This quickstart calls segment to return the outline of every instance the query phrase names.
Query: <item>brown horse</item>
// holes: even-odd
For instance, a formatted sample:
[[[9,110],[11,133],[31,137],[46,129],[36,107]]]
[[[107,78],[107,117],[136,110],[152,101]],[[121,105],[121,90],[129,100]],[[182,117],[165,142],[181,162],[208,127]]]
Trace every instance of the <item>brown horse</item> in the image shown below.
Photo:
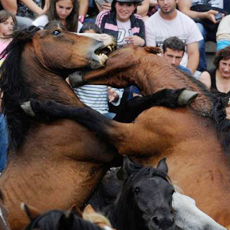
[[[5,51],[6,59],[2,67],[1,89],[3,90],[3,111],[7,118],[9,134],[9,161],[6,169],[0,178],[0,186],[4,194],[6,207],[9,213],[9,222],[12,230],[23,229],[28,222],[25,214],[19,206],[22,201],[36,207],[42,212],[52,209],[67,209],[75,203],[80,207],[87,200],[97,184],[108,168],[110,163],[114,161],[117,155],[116,151],[101,141],[90,131],[73,121],[64,119],[47,123],[37,121],[25,114],[19,104],[33,97],[42,101],[52,99],[66,105],[83,106],[65,80],[68,75],[77,69],[84,67],[100,67],[104,62],[104,55],[98,55],[105,47],[114,45],[113,37],[105,35],[98,35],[90,37],[77,35],[63,30],[59,27],[51,29],[40,30],[33,28],[17,32],[12,42]]]
[[[8,221],[8,213],[4,205],[4,199],[1,189],[0,191],[0,229],[3,230],[10,230],[10,227]]]
[[[224,124],[230,124],[225,119],[225,113],[224,106],[216,100],[203,85],[196,80],[184,74],[175,68],[165,62],[162,58],[155,54],[156,50],[150,47],[142,48],[129,46],[112,53],[107,61],[105,68],[93,71],[85,76],[72,79],[72,82],[78,83],[107,84],[116,87],[125,87],[131,84],[138,86],[142,94],[147,95],[158,91],[163,88],[169,88],[173,89],[186,87],[188,89],[198,92],[198,96],[188,109],[184,108],[172,109],[161,107],[154,107],[147,110],[140,114],[132,124],[123,124],[112,121],[101,121],[100,126],[100,135],[111,144],[112,144],[118,149],[119,153],[131,156],[137,162],[149,165],[155,164],[161,157],[166,157],[170,169],[169,176],[177,185],[181,187],[185,194],[190,196],[195,199],[199,208],[224,226],[230,226],[230,176],[229,153],[224,153],[223,146],[221,142],[218,138],[216,127],[223,125],[222,130],[229,134],[230,128]],[[225,137],[225,133],[221,131],[220,136],[224,136],[225,148],[229,143],[229,135]],[[82,122],[79,117],[79,122],[90,128],[93,128],[86,123],[91,119],[88,114],[87,121]],[[102,119],[92,115],[92,119]]]

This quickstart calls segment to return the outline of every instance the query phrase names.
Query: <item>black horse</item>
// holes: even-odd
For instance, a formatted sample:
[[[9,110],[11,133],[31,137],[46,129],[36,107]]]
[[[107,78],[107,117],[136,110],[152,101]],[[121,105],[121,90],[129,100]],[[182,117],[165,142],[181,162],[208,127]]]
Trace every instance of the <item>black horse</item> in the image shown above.
[[[111,199],[115,199],[113,195],[117,192],[112,193],[113,198],[107,196],[108,193],[105,193],[107,201],[106,207],[101,208],[101,196],[96,193],[93,197],[90,202],[97,210],[100,209],[109,219],[113,227],[120,230],[125,230],[129,229],[136,230],[140,229],[145,230],[174,229],[175,227],[172,205],[172,196],[174,192],[174,188],[171,184],[167,175],[168,169],[165,158],[160,161],[156,169],[153,167],[146,167],[142,165],[131,162],[128,158],[124,158],[124,163],[121,170],[118,171],[119,175],[125,177],[125,179],[122,185],[116,200],[110,205]],[[118,190],[119,186],[119,183],[112,185],[112,189]],[[100,185],[108,191],[108,187],[106,187],[106,182]],[[114,175],[114,170],[109,177],[109,181]],[[111,196],[111,191],[109,193]],[[122,169],[122,173],[120,173]],[[109,183],[110,187],[111,183]]]

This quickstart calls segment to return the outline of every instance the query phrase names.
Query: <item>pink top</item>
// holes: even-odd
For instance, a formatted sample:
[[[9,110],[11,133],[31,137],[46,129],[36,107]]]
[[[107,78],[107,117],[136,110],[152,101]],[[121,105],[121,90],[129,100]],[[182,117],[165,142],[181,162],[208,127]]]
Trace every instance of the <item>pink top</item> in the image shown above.
[[[0,53],[7,47],[12,40],[13,39],[10,39],[7,41],[2,42],[4,41],[0,39]]]
[[[0,54],[1,54],[3,50],[7,47],[12,40],[12,39],[7,40],[9,41],[4,41],[0,39]],[[1,66],[4,59],[1,59],[0,57],[0,66]]]

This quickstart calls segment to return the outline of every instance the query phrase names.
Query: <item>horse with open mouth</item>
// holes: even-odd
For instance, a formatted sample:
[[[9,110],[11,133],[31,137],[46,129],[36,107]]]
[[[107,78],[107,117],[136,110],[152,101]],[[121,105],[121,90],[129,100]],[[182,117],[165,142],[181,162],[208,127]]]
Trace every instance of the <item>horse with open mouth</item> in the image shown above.
[[[160,57],[156,54],[159,50],[149,47],[139,47],[127,46],[125,48],[115,51],[110,55],[105,67],[74,78],[71,81],[74,86],[85,84],[105,84],[117,87],[125,87],[131,84],[138,86],[143,95],[148,95],[156,92],[163,88],[186,88],[198,92],[198,96],[191,104],[188,108],[178,108],[174,110],[162,107],[153,107],[140,114],[132,124],[123,124],[101,118],[101,117],[88,114],[87,120],[81,120],[81,117],[75,120],[91,129],[94,128],[88,124],[98,121],[100,126],[96,131],[109,143],[114,145],[118,150],[120,154],[128,155],[137,162],[148,165],[152,164],[155,165],[160,158],[166,157],[170,170],[169,177],[181,187],[185,194],[190,196],[195,199],[199,208],[225,227],[230,225],[230,191],[229,136],[230,130],[229,121],[225,119],[225,108],[226,102],[220,101],[211,94],[204,85],[195,79],[185,75],[180,71],[168,64]]]
[[[9,213],[9,222],[12,229],[23,229],[28,222],[25,214],[20,208],[20,203],[25,202],[36,207],[41,211],[45,211],[56,208],[61,209],[67,209],[74,203],[80,206],[87,200],[97,184],[112,162],[119,156],[115,150],[101,141],[90,131],[73,121],[64,119],[47,123],[35,120],[29,116],[21,109],[20,104],[32,98],[44,101],[50,99],[66,105],[77,106],[83,106],[65,80],[68,75],[77,69],[88,67],[97,68],[103,65],[106,58],[102,51],[106,49],[110,50],[115,44],[112,37],[104,34],[87,34],[83,36],[65,31],[58,26],[53,28],[41,30],[35,27],[15,32],[13,40],[2,55],[7,57],[2,66],[1,88],[3,92],[3,112],[7,119],[9,135],[8,164],[0,179],[0,186],[4,194],[6,207]]]

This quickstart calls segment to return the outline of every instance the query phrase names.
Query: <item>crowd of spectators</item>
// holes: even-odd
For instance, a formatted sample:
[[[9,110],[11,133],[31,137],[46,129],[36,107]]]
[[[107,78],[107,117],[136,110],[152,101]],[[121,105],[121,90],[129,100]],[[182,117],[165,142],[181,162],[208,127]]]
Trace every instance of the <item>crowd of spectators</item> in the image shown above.
[[[65,29],[75,32],[108,33],[116,38],[118,48],[126,44],[132,44],[136,46],[157,46],[162,48],[162,57],[169,63],[190,75],[199,78],[213,93],[213,89],[221,94],[228,95],[230,90],[230,47],[230,14],[230,0],[0,0],[0,52],[9,44],[10,40],[6,35],[12,32],[13,26],[22,27],[27,27],[31,25],[41,27],[45,27],[50,21],[55,20],[59,21]],[[85,100],[86,104],[89,100],[92,107],[98,103],[99,107],[98,111],[104,114],[110,113],[108,105],[112,102],[119,105],[123,92],[106,86],[92,87],[87,86],[80,89],[75,89],[76,94],[84,101],[83,94],[89,89],[93,97]],[[205,41],[210,41],[217,42],[217,53],[214,61],[215,69],[211,70],[207,70],[207,64],[205,52]],[[0,113],[0,171],[4,168],[1,163],[6,161],[6,150],[1,146],[6,146],[5,141],[7,135],[4,116]],[[138,89],[133,86],[127,89],[129,95],[139,95]],[[90,101],[94,96],[93,103]],[[3,155],[5,158],[1,159]]]

